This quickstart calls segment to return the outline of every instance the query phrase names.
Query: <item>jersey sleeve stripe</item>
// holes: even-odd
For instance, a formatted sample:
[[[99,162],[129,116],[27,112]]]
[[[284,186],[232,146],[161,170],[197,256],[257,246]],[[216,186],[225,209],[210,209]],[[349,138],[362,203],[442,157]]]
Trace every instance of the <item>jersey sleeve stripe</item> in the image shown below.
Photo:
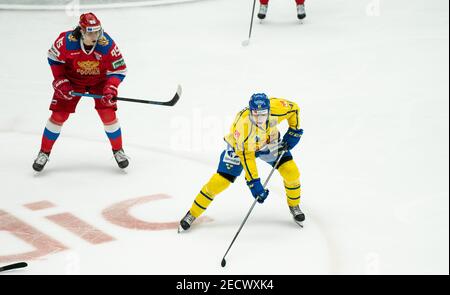
[[[125,77],[125,75],[119,74],[111,74],[106,76],[109,78],[114,77],[115,77],[119,79],[121,81],[123,81]]]
[[[64,62],[52,60],[53,59],[48,58],[48,62],[50,66],[55,65],[63,65],[64,63]]]
[[[124,75],[125,76],[127,72],[127,69],[121,69],[123,70],[109,71],[108,69],[107,74],[107,75],[111,75],[116,74]]]

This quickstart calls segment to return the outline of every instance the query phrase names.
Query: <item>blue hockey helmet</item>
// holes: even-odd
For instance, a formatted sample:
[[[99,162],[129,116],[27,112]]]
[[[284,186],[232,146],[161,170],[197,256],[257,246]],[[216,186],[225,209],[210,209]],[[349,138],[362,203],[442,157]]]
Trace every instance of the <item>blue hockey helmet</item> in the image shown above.
[[[256,110],[269,110],[270,108],[270,101],[268,97],[265,93],[256,93],[252,95],[249,103],[249,107],[251,111]]]
[[[266,123],[268,119],[270,110],[270,101],[267,95],[263,93],[257,93],[252,95],[250,100],[249,103],[249,107],[252,120],[254,122],[258,125],[262,125]]]

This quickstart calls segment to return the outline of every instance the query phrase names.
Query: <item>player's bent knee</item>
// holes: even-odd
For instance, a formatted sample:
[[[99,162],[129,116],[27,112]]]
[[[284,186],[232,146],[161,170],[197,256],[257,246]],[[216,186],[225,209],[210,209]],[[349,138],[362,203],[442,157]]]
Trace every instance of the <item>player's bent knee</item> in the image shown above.
[[[227,188],[231,183],[231,182],[220,174],[216,172],[211,178],[207,185],[207,189],[210,194],[215,196]]]
[[[284,156],[280,161],[277,167],[275,168],[278,169],[285,163],[294,159],[293,158],[291,155],[286,155],[288,156]]]
[[[286,162],[277,169],[285,181],[294,181],[299,179],[300,177],[300,173],[296,163],[292,160]]]
[[[105,109],[97,109],[98,115],[99,113],[100,118],[104,124],[112,123],[116,121],[117,117],[116,116],[116,112],[112,109],[109,108]]]
[[[232,183],[234,183],[234,181],[235,181],[237,177],[230,174],[225,173],[221,172],[218,172],[218,174],[227,180]]]
[[[70,114],[71,113],[65,112],[61,112],[53,111],[51,117],[50,116],[51,121],[59,125],[61,125],[69,118]]]

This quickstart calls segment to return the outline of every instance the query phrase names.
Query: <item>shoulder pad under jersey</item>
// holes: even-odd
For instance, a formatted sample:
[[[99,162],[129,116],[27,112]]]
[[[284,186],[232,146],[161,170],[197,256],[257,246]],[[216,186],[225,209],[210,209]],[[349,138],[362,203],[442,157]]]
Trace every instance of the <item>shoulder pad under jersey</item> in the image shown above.
[[[65,33],[65,46],[67,50],[78,50],[81,48],[79,39],[76,38],[72,33],[72,31],[69,31]]]
[[[108,54],[109,51],[114,42],[110,36],[105,32],[104,32],[97,42],[97,45],[95,50],[104,55]]]

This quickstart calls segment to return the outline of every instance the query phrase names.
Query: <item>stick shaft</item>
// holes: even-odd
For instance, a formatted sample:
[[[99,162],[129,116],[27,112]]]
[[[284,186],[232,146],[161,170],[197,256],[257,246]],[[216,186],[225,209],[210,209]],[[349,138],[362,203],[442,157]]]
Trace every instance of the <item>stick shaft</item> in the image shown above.
[[[230,250],[238,236],[246,222],[254,208],[258,200],[258,198],[256,198],[253,203],[251,207],[240,226],[232,241],[225,254],[223,258],[224,259]],[[265,182],[263,186],[264,188],[265,189],[269,181],[277,167],[286,151],[287,150],[283,150],[276,162]]]
[[[179,84],[176,93],[170,101],[163,101],[145,100],[132,98],[116,97],[113,99],[115,100],[131,102],[149,104],[156,105],[169,106],[173,106],[177,103],[180,98],[182,92],[182,88]],[[71,95],[76,96],[78,96],[83,97],[81,96],[90,97],[96,99],[102,99],[103,97],[102,95],[86,93],[75,92],[71,92]]]
[[[119,101],[123,101],[140,103],[151,104],[163,105],[167,102],[154,101],[150,101],[137,99],[120,97],[115,97],[114,99]],[[77,96],[81,96],[90,97],[96,99],[100,99],[104,96],[95,94],[83,93],[73,92],[72,95]]]
[[[254,16],[256,4],[256,0],[254,0],[253,5],[251,20],[250,25],[249,34],[249,38],[247,39],[250,39],[251,38],[253,23]]]

